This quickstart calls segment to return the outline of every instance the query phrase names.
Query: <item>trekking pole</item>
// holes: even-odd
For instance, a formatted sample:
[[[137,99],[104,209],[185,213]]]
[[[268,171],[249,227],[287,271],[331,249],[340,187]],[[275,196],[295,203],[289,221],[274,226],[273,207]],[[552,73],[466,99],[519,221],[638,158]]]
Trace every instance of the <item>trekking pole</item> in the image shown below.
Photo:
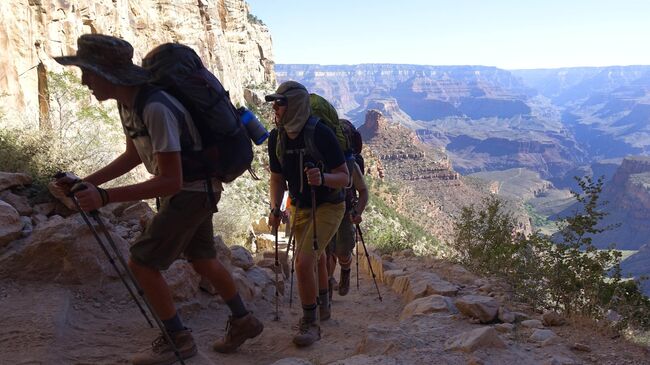
[[[311,185],[310,189],[311,193],[311,208],[313,235],[312,234],[313,240],[313,247],[315,252],[319,251],[318,250],[318,246],[316,228],[316,196],[315,187]],[[314,164],[310,162],[305,163],[305,167],[309,169],[316,168]]]
[[[289,303],[289,307],[292,308],[292,304],[293,294],[292,296],[293,290],[294,277],[295,267],[295,244],[296,246],[295,239],[295,235],[291,234],[290,237],[290,245],[291,243],[291,236],[293,239],[293,243],[292,256],[291,267],[290,290]]]
[[[364,241],[361,229],[359,224],[356,224],[357,231],[361,240],[368,263],[369,268],[374,282],[374,284],[378,293],[379,300],[382,301],[382,299],[378,285],[376,280],[376,276],[375,274],[370,260],[368,251]]]
[[[279,300],[278,277],[278,271],[280,266],[279,261],[279,256],[278,247],[279,243],[278,240],[279,228],[279,224],[278,220],[280,215],[279,211],[279,207],[277,204],[273,213],[276,219],[276,223],[275,232],[275,271],[275,314],[274,321],[279,321]]]
[[[356,253],[355,257],[356,265],[356,283],[357,289],[359,292],[359,249],[358,238],[358,234],[355,229],[355,239]]]
[[[172,350],[180,363],[186,365],[178,349],[158,316],[155,312],[144,294],[143,290],[139,286],[135,278],[113,240],[109,233],[100,216],[98,211],[94,210],[90,214],[100,227],[119,261],[123,267],[129,278],[154,319],[167,343],[172,347]],[[71,197],[82,217],[93,233],[98,242],[103,249],[110,261],[114,262],[95,229],[85,213],[81,208],[77,199],[73,194],[88,188],[82,184],[78,189],[71,189]],[[152,328],[154,327],[149,320],[140,304],[137,300],[130,286],[128,285],[115,264],[113,264],[115,269],[127,288],[129,292],[147,320]]]

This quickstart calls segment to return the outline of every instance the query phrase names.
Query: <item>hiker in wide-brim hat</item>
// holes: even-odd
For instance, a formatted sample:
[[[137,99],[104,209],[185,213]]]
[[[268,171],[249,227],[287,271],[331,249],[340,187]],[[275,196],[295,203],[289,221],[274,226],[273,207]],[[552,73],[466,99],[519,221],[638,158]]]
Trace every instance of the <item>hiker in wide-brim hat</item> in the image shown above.
[[[117,85],[130,86],[142,85],[148,82],[150,78],[149,72],[132,62],[134,50],[130,43],[124,40],[111,36],[100,34],[86,34],[79,37],[77,41],[78,47],[76,54],[68,56],[54,57],[57,62],[63,65],[72,65],[92,71],[109,81]]]
[[[191,112],[163,85],[149,85],[150,75],[147,70],[132,63],[133,47],[127,41],[107,35],[87,34],[78,38],[78,49],[75,55],[54,58],[60,64],[79,66],[82,72],[81,82],[90,89],[97,100],[116,100],[126,142],[125,151],[110,163],[82,180],[83,189],[74,189],[74,196],[83,211],[92,212],[109,203],[133,201],[160,197],[160,207],[141,234],[131,245],[128,266],[151,306],[162,334],[151,345],[131,358],[134,365],[171,364],[197,354],[197,347],[190,329],[185,327],[175,307],[170,289],[161,273],[182,255],[190,262],[194,270],[209,281],[223,299],[231,312],[225,335],[214,343],[213,350],[220,352],[233,352],[248,339],[258,336],[263,331],[263,325],[245,306],[230,272],[217,258],[212,220],[223,189],[221,181],[215,177],[209,176],[201,180],[184,179],[182,151],[201,151],[202,138]],[[153,177],[140,183],[103,189],[101,185],[125,174],[142,163]],[[57,196],[68,196],[71,188],[67,182],[58,177],[52,189]],[[156,56],[157,48],[145,55],[145,61]]]

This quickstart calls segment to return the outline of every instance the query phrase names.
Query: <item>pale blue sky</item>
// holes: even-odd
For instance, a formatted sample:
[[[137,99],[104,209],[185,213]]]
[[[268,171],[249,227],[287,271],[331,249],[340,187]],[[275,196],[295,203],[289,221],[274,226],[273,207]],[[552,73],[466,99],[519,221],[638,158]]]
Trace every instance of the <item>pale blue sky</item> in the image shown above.
[[[354,64],[363,63],[398,63],[436,65],[478,65],[495,66],[506,69],[650,64],[650,0],[396,0],[387,1],[379,0],[247,0],[253,14],[261,19],[271,30],[276,63]]]

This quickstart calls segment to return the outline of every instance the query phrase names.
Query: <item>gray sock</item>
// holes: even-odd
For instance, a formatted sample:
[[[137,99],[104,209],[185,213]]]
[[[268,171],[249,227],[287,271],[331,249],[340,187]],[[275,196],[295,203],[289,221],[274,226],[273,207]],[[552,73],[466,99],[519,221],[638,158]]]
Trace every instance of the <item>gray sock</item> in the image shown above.
[[[327,290],[319,290],[319,294],[318,301],[320,305],[324,307],[328,307],[330,303],[329,302],[329,290],[325,289]]]
[[[303,312],[303,318],[308,321],[313,322],[317,320],[317,313],[316,315],[317,304],[313,303],[315,304],[305,305],[302,306]]]

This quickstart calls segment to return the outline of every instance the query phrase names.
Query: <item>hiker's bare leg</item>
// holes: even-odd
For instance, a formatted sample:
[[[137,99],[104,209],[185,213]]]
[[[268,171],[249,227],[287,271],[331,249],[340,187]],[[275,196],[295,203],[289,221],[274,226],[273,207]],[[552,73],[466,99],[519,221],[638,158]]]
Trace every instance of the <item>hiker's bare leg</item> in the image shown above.
[[[150,303],[156,313],[161,320],[166,320],[171,318],[177,313],[175,308],[170,290],[160,271],[141,265],[129,259],[129,266]]]
[[[229,271],[227,270],[219,260],[215,258],[216,259],[193,259],[192,264],[195,271],[207,279],[211,283],[222,298],[226,301],[234,297],[237,293],[236,286]]]
[[[315,261],[312,252],[304,253],[302,249],[296,258],[296,271],[298,287],[298,290],[302,305],[316,304],[316,298],[318,294],[317,285],[314,272],[315,268]]]
[[[327,255],[327,271],[330,277],[334,275],[334,273],[337,261],[337,258],[334,253],[330,253],[332,254]]]
[[[347,256],[339,256],[337,255],[336,257],[341,268],[349,269],[351,265],[352,261],[352,256],[350,252]]]
[[[318,263],[318,281],[320,290],[327,290],[329,286],[328,281],[329,280],[327,260],[327,255],[323,252],[320,257]],[[332,269],[333,272],[333,266]]]

